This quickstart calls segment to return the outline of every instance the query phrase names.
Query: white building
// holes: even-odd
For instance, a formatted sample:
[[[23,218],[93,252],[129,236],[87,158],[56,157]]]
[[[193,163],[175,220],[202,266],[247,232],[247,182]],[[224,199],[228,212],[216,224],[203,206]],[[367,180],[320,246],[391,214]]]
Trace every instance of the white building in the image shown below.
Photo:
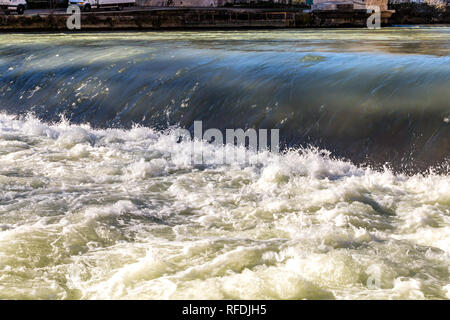
[[[435,6],[439,7],[444,6],[444,7],[449,4],[450,4],[450,0],[389,0],[390,5],[391,4],[395,4],[410,3],[421,4],[425,3],[431,6]]]
[[[422,0],[389,0],[389,3],[393,4],[408,3],[423,3],[426,1]]]
[[[352,8],[353,9],[359,9],[364,10],[367,6],[376,5],[380,6],[381,11],[384,11],[388,9],[388,0],[313,0],[312,10],[336,10]]]

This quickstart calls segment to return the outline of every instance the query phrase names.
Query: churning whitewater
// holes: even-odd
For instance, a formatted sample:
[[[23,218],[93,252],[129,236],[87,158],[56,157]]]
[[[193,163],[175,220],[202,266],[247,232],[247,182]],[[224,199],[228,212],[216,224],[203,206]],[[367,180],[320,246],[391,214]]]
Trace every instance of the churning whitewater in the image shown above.
[[[62,113],[73,123],[87,123],[96,128],[131,128],[134,124],[164,130],[171,126],[191,129],[194,121],[203,120],[204,128],[231,129],[280,129],[280,145],[296,148],[312,145],[328,150],[338,157],[350,159],[354,164],[368,163],[381,169],[386,162],[399,171],[422,172],[445,165],[450,157],[450,27],[433,28],[385,28],[372,32],[362,29],[278,30],[189,32],[151,32],[36,34],[6,34],[0,40],[0,110],[14,115],[25,115],[31,112],[46,122],[56,122]]]
[[[188,32],[132,32],[45,34],[3,34],[0,39],[0,299],[450,299],[450,27],[400,28],[366,29],[275,30]],[[279,130],[281,153],[247,151],[248,161],[221,162],[223,155],[245,150],[236,146],[178,139],[177,129],[195,130],[195,121],[202,121],[205,129]]]
[[[65,121],[50,125],[31,116],[22,117],[0,114],[0,298],[71,299],[357,299],[365,298],[450,299],[450,180],[448,174],[432,173],[411,175],[395,174],[388,169],[376,171],[333,158],[327,152],[314,149],[291,150],[281,154],[248,152],[253,164],[191,165],[192,141],[178,141],[174,133],[157,131],[144,127],[126,129],[94,129],[87,125],[71,124]],[[225,147],[232,151],[232,146],[219,147],[203,142],[203,156],[213,160]]]

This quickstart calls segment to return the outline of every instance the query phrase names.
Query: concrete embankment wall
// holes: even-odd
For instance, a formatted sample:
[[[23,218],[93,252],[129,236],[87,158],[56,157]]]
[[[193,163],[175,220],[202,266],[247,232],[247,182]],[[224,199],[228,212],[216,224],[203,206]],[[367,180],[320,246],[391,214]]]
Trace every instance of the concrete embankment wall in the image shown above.
[[[390,6],[395,12],[390,19],[391,24],[450,24],[450,2],[446,8],[436,6],[430,6],[423,3],[419,4],[413,3],[404,3],[400,4],[394,4]]]
[[[82,13],[81,18],[81,31],[98,30],[142,30],[177,29],[226,28],[292,28],[325,27],[365,27],[369,14],[364,10],[305,12],[293,9],[278,9],[194,8],[179,8],[165,9],[125,11],[119,12],[117,11]],[[0,15],[0,31],[68,31],[66,24],[68,15],[62,14],[26,15],[21,16],[15,15]],[[381,22],[385,25],[403,23],[409,19],[390,12],[383,12]],[[435,18],[434,23],[450,23],[449,9]],[[427,23],[419,20],[417,16],[413,16],[414,23]]]
[[[81,31],[94,30],[160,29],[171,29],[178,28],[183,29],[206,28],[281,28],[304,27],[343,27],[347,26],[364,27],[368,16],[365,11],[350,12],[306,13],[300,11],[244,9],[212,9],[185,9],[133,11],[98,13],[83,13],[81,17]],[[9,16],[0,16],[0,30],[7,31],[67,31],[66,22],[69,15],[57,14],[59,15]]]

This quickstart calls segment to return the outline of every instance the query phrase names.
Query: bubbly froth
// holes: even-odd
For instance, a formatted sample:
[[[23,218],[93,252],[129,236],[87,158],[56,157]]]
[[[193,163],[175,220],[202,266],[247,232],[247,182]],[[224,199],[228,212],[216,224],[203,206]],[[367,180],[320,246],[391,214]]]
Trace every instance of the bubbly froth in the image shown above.
[[[0,298],[87,299],[99,298],[142,299],[241,299],[426,298],[449,298],[450,210],[450,180],[447,174],[406,175],[360,167],[350,162],[332,158],[328,152],[315,149],[292,150],[283,154],[253,153],[254,160],[251,164],[195,165],[191,162],[191,142],[178,143],[175,135],[141,127],[126,130],[112,129],[101,130],[65,122],[50,125],[30,116],[20,119],[2,113],[0,123]],[[205,156],[215,158],[219,147],[204,143]]]

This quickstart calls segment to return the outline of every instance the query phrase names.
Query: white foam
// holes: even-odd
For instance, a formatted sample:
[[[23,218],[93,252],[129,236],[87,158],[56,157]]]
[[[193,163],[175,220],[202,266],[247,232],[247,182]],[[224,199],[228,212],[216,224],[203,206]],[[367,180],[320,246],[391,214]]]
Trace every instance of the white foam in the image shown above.
[[[232,146],[219,147],[201,142],[207,164],[199,166],[191,162],[192,142],[177,143],[175,134],[157,132],[148,128],[95,130],[85,125],[73,125],[65,121],[50,126],[30,116],[20,120],[3,113],[0,117],[0,276],[0,298],[105,298],[172,299],[207,298],[228,299],[400,298],[404,299],[449,298],[450,180],[447,174],[431,174],[410,176],[358,167],[349,162],[332,158],[328,152],[315,149],[293,150],[285,154],[249,153],[250,163],[219,164],[224,152],[234,151]],[[367,283],[379,271],[379,288],[369,288]]]

